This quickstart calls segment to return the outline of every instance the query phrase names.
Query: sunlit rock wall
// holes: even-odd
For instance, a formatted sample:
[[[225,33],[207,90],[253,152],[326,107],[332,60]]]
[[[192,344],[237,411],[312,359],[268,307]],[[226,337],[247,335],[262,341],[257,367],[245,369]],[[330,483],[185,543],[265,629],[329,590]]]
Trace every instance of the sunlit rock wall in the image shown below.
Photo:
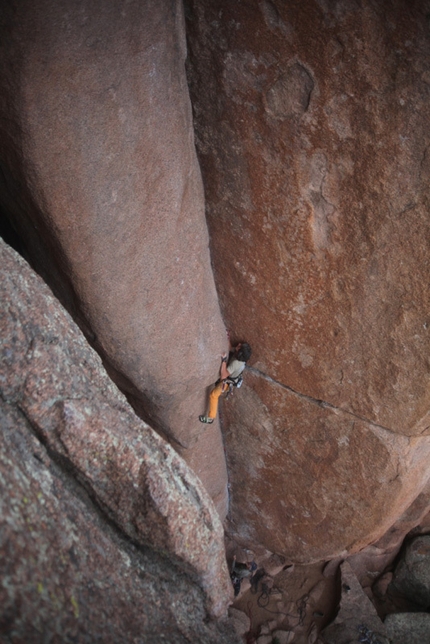
[[[214,267],[222,311],[229,327],[253,345],[252,373],[248,372],[244,388],[223,406],[232,488],[231,532],[242,542],[259,543],[301,562],[354,551],[382,535],[422,489],[429,475],[428,458],[430,446],[429,293],[430,220],[429,216],[430,126],[430,6],[427,2],[327,0],[297,2],[192,0],[185,2],[190,55],[188,67],[198,151],[203,173]]]

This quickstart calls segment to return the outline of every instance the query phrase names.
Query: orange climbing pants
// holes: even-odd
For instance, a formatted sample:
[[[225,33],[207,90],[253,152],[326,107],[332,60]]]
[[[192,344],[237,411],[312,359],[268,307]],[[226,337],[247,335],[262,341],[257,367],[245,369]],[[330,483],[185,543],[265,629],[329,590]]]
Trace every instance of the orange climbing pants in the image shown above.
[[[219,397],[228,390],[229,386],[226,382],[222,381],[216,384],[214,388],[211,392],[209,396],[209,405],[208,418],[215,418],[217,414],[218,407],[219,401]]]

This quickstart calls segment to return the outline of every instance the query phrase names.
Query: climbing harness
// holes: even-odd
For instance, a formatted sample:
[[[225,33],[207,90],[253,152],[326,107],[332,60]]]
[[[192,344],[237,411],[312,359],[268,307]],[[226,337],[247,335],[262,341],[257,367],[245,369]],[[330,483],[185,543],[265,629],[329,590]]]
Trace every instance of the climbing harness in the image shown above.
[[[226,380],[227,383],[237,388],[239,388],[242,386],[243,382],[243,373],[239,374],[236,378],[233,378],[229,376]]]
[[[234,388],[241,388],[243,381],[243,375],[241,374],[235,378],[230,377],[230,376],[223,380],[219,379],[215,384],[217,385],[221,382],[226,385],[226,389],[222,392],[223,398],[228,398],[232,393],[233,395]]]

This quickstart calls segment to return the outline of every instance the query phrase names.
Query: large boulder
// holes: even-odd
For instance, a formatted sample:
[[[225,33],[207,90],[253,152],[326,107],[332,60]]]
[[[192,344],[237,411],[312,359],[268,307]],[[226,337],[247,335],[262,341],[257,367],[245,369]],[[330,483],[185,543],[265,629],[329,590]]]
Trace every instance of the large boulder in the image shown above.
[[[429,476],[430,385],[430,292],[428,288],[430,245],[429,199],[430,195],[430,75],[428,14],[422,3],[360,3],[350,0],[287,3],[276,0],[249,0],[245,5],[224,0],[189,0],[186,11],[190,52],[188,70],[195,117],[196,141],[204,179],[212,254],[221,307],[228,325],[254,346],[253,369],[246,377],[246,386],[230,404],[224,416],[228,457],[232,472],[231,532],[245,544],[257,541],[295,561],[332,557],[344,551],[354,552],[382,535],[420,492]]]
[[[13,0],[2,5],[0,19],[0,204],[20,235],[26,255],[69,310],[103,358],[106,366],[141,416],[172,442],[187,460],[193,461],[223,516],[226,512],[227,494],[224,454],[218,423],[206,431],[197,420],[206,403],[206,389],[217,377],[220,353],[227,347],[210,262],[201,177],[195,153],[190,104],[184,66],[186,53],[182,3],[178,0],[151,1],[81,0],[72,4],[67,0]],[[203,464],[201,454],[210,453],[210,462]]]
[[[216,619],[225,617],[232,593],[225,557],[222,525],[211,499],[196,476],[170,446],[137,417],[104,370],[100,360],[71,319],[39,277],[9,248],[1,241],[1,387],[2,440],[0,446],[0,561],[2,588],[0,632],[30,642],[40,642],[40,632],[73,637],[80,632],[79,641],[92,642],[99,638],[107,642],[159,641],[160,636],[176,642],[197,640],[214,642],[235,640]]]

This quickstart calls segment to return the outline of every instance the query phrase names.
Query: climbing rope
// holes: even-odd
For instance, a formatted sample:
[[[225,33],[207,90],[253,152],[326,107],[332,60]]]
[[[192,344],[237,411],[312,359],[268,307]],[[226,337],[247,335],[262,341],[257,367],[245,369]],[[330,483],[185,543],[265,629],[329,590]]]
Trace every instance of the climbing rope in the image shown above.
[[[269,604],[271,595],[280,594],[282,595],[282,590],[276,587],[269,588],[264,582],[261,586],[261,593],[257,599],[257,603],[260,608],[265,608]]]
[[[291,619],[298,619],[297,623],[292,627],[303,626],[306,615],[307,602],[309,598],[309,594],[307,594],[297,600],[295,604],[297,610],[297,614],[288,613],[283,611],[275,611],[267,608],[270,602],[271,596],[277,594],[283,595],[283,591],[277,587],[268,588],[267,584],[262,583],[261,588],[261,592],[257,599],[258,606],[268,612],[274,615],[282,615]],[[258,586],[258,580],[257,582],[257,588]]]

